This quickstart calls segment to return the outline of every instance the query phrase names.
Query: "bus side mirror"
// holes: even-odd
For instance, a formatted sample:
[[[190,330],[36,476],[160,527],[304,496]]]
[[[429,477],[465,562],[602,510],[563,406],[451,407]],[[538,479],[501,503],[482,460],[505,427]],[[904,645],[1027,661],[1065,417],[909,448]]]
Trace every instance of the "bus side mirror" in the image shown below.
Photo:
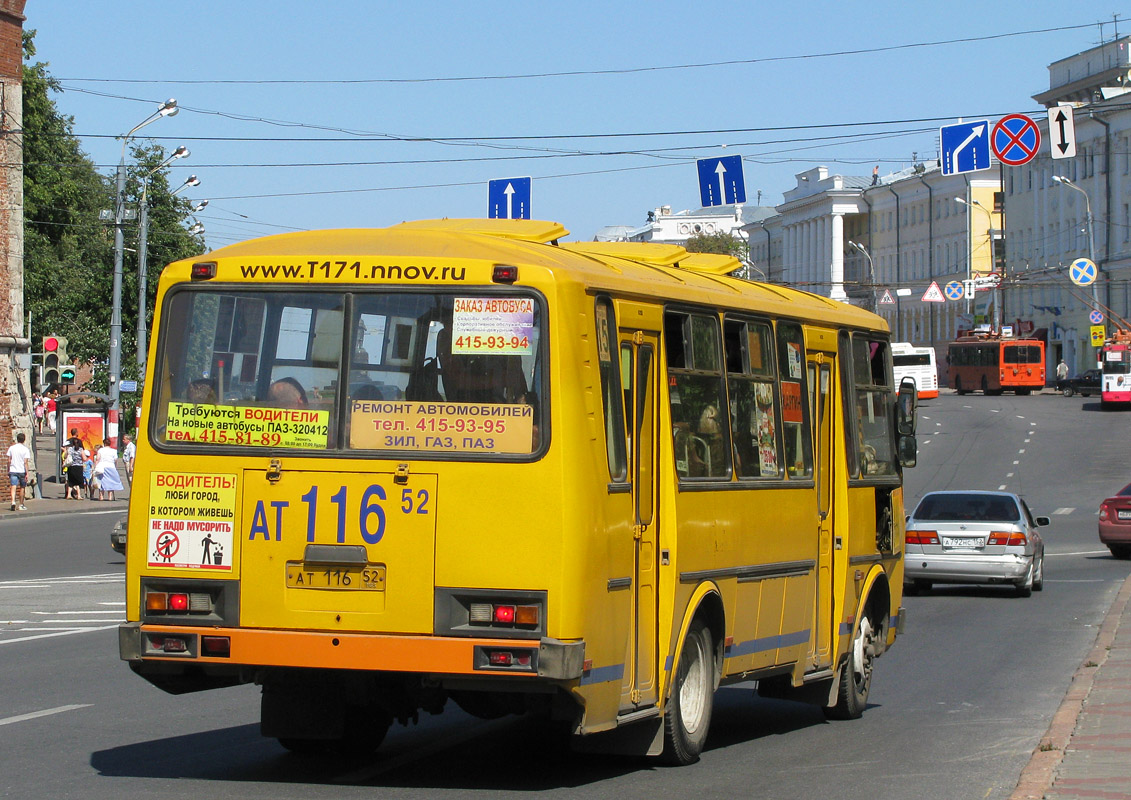
[[[900,435],[898,438],[898,456],[901,466],[905,468],[915,468],[917,461],[917,438],[913,435]]]
[[[916,428],[917,391],[914,381],[910,378],[904,378],[901,382],[898,390],[896,406],[897,418],[897,432],[903,436],[914,436]]]

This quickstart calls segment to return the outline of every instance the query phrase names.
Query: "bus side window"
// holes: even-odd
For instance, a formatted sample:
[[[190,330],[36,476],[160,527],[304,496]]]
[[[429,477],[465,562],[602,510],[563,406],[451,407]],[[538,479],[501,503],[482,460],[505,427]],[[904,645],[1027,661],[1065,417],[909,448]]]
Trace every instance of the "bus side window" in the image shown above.
[[[731,413],[731,427],[734,443],[735,470],[740,478],[781,478],[781,463],[779,433],[780,428],[774,379],[772,336],[769,324],[728,319],[724,322],[724,349],[727,359],[727,376]]]
[[[890,372],[887,341],[853,335],[852,344],[856,446],[860,477],[895,475],[895,457],[890,416],[892,389],[887,376]]]
[[[809,427],[809,406],[804,388],[805,372],[804,346],[801,327],[795,323],[778,322],[777,327],[777,347],[779,382],[781,401],[785,464],[789,478],[811,478],[813,469],[812,442]]]
[[[595,306],[596,337],[598,348],[598,361],[601,381],[608,468],[610,481],[623,483],[627,478],[627,468],[624,407],[621,401],[621,375],[614,357],[614,349],[616,341],[616,328],[614,310],[608,297],[598,297]]]
[[[731,463],[730,431],[723,377],[724,364],[720,344],[717,318],[709,315],[668,312],[664,314],[664,335],[667,353],[670,404],[677,474],[682,478],[729,479]]]

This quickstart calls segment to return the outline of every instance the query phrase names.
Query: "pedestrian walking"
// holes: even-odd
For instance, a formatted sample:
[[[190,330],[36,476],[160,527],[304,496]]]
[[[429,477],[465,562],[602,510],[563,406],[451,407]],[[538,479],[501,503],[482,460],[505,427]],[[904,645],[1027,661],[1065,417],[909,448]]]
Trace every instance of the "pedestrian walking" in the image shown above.
[[[45,411],[50,434],[56,434],[56,415],[57,409],[56,396],[56,392],[48,392],[46,399],[46,407]]]
[[[84,453],[85,449],[83,442],[78,436],[78,428],[72,428],[70,434],[61,451],[62,461],[66,471],[66,486],[64,499],[81,499],[81,493],[86,484],[83,474]]]
[[[116,449],[111,447],[109,439],[104,439],[103,444],[96,452],[94,462],[94,476],[98,482],[99,500],[106,500],[113,501],[115,491],[120,491],[124,489],[116,468],[118,453]]]
[[[36,428],[36,432],[42,434],[45,416],[45,407],[44,398],[37,392],[34,396],[34,412]]]
[[[27,510],[24,504],[26,488],[28,484],[28,471],[31,460],[31,453],[24,443],[27,437],[22,431],[16,434],[16,441],[7,449],[8,468],[11,490],[11,510]]]
[[[122,456],[128,485],[132,488],[132,483],[134,468],[134,462],[136,455],[136,446],[130,435],[123,435],[124,448]]]
[[[1057,380],[1064,381],[1068,376],[1068,366],[1063,358],[1061,359],[1056,368],[1056,372]]]

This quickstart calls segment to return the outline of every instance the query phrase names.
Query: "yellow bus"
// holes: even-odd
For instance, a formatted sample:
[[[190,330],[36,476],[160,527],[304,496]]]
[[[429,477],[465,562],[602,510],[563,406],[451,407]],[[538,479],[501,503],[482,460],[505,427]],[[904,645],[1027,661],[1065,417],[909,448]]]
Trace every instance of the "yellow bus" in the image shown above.
[[[165,691],[180,693],[253,682],[262,686],[262,732],[293,751],[373,750],[391,725],[453,702],[475,716],[536,712],[567,723],[579,746],[664,756],[673,763],[695,762],[707,737],[714,691],[720,684],[755,680],[761,694],[816,702],[832,717],[856,718],[866,706],[874,659],[892,645],[902,625],[903,472],[914,460],[914,393],[894,390],[888,329],[881,317],[813,294],[731,277],[738,260],[654,244],[561,243],[568,232],[555,222],[439,219],[374,230],[313,231],[260,238],[167,266],[161,277],[128,521],[127,622],[120,627],[120,655],[134,671]]]

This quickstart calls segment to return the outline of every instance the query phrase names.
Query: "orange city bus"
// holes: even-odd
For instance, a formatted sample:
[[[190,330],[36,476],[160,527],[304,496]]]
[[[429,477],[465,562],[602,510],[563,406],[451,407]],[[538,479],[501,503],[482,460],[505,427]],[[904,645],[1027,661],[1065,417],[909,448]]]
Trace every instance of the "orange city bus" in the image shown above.
[[[985,395],[998,395],[1007,390],[1024,396],[1045,387],[1045,342],[1037,339],[1018,339],[982,332],[961,332],[958,340],[949,343],[947,358],[951,386],[959,395],[980,389]]]
[[[370,751],[392,725],[453,702],[476,716],[536,712],[567,723],[578,744],[692,763],[704,745],[717,685],[755,679],[761,694],[816,702],[835,718],[857,718],[866,707],[875,657],[892,645],[903,623],[903,467],[914,464],[914,392],[893,387],[889,332],[883,318],[825,297],[731,277],[739,261],[658,244],[561,243],[567,231],[556,223],[518,220],[438,220],[379,229],[302,232],[253,240],[168,266],[161,274],[128,523],[126,623],[119,630],[120,654],[134,672],[172,694],[253,682],[262,686],[261,732],[294,751]]]

